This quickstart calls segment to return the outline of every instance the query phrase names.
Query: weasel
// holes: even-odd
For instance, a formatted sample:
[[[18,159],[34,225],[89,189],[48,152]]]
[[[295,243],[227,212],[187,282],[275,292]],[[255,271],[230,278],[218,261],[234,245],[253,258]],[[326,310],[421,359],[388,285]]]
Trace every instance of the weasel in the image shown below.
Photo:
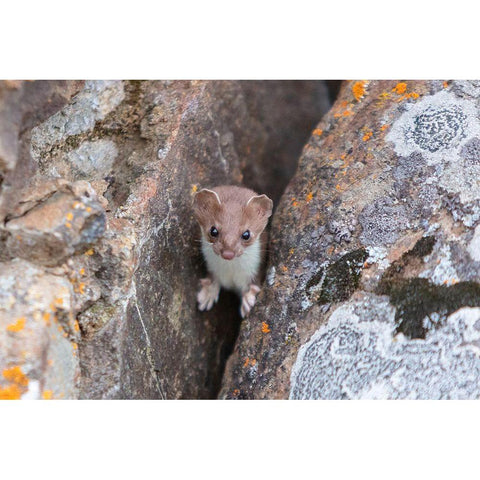
[[[195,196],[193,205],[194,215],[201,228],[202,252],[207,265],[209,276],[200,280],[201,288],[197,296],[198,306],[201,311],[210,310],[218,300],[220,288],[234,291],[241,297],[240,313],[243,319],[255,304],[256,296],[260,291],[258,284],[265,251],[266,239],[265,228],[272,213],[273,201],[265,195],[259,195],[252,190],[246,188],[233,186],[220,186],[210,189],[202,189]]]

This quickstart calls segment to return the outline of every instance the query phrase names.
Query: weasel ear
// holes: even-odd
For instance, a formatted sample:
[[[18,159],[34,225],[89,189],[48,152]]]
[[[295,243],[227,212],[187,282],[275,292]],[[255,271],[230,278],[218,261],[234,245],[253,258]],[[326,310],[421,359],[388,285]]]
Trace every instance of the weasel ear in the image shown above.
[[[217,193],[211,190],[207,189],[203,189],[196,193],[194,198],[193,205],[194,212],[198,220],[199,219],[206,215],[210,216],[220,208],[221,204],[220,198]]]
[[[273,207],[273,203],[270,198],[263,194],[263,195],[254,196],[250,198],[246,205],[246,209],[251,212],[255,212],[258,216],[267,218],[267,219],[271,216]]]

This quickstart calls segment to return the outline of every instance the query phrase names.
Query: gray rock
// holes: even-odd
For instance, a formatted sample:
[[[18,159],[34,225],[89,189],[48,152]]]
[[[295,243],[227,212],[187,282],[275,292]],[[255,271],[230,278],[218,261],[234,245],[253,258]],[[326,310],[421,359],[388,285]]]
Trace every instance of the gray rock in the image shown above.
[[[304,150],[297,170],[277,208],[272,225],[269,268],[275,267],[278,276],[274,285],[266,284],[250,316],[243,322],[234,353],[227,364],[220,398],[478,398],[480,394],[480,354],[477,328],[480,311],[480,278],[477,231],[480,218],[480,195],[475,150],[480,126],[476,87],[458,82],[370,82],[345,82],[336,103],[316,128]],[[353,226],[349,243],[337,241],[342,223]],[[253,376],[245,368],[247,358],[258,366]],[[328,229],[312,242],[312,234],[322,225]],[[458,95],[467,88],[470,94]]]

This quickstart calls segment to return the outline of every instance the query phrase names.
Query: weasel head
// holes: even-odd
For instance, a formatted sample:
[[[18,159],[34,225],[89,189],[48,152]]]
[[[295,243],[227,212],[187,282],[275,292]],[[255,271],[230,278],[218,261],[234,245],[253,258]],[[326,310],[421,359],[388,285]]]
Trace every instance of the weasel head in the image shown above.
[[[196,194],[193,206],[195,216],[201,228],[203,236],[216,254],[227,260],[231,260],[242,255],[248,247],[256,243],[265,228],[272,213],[273,203],[266,195],[258,195],[251,190],[245,188],[230,186],[222,186],[211,189],[203,189]]]

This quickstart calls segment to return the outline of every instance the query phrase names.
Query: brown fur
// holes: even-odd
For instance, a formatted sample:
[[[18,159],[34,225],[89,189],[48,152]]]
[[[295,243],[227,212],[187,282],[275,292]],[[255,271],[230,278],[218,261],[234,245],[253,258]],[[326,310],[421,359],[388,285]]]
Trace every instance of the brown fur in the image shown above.
[[[245,249],[252,244],[255,240],[260,239],[262,247],[264,253],[267,239],[264,231],[272,212],[273,203],[267,196],[258,194],[252,190],[245,188],[233,186],[220,186],[209,190],[205,189],[198,192],[194,200],[194,210],[195,216],[201,228],[203,235],[212,246],[215,253],[219,255],[226,250],[233,251],[236,256],[241,256]],[[210,229],[214,226],[218,229],[219,235],[213,238],[210,234]],[[251,236],[246,242],[241,236],[246,230],[250,230]]]

